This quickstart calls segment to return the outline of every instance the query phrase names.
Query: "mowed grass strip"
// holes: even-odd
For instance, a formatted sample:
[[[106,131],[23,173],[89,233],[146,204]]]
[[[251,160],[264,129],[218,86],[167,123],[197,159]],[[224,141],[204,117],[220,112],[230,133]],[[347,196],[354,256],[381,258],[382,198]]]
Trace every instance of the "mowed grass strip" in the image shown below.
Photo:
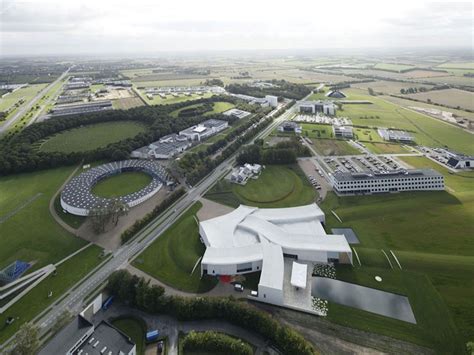
[[[87,243],[71,235],[55,222],[49,212],[49,201],[69,175],[74,171],[74,167],[65,167],[29,173],[18,174],[0,177],[0,217],[13,213],[11,217],[0,224],[0,269],[17,259],[30,262],[35,262],[33,268],[39,268],[47,264],[56,262],[83,246]],[[34,201],[21,208],[24,202],[37,194],[41,194]]]
[[[145,131],[146,126],[142,123],[130,121],[122,121],[120,122],[110,122],[98,123],[80,127],[61,132],[48,138],[40,145],[39,150],[43,152],[62,152],[66,153],[90,151],[98,148],[107,146],[109,144],[133,137],[140,133]]]
[[[198,259],[204,254],[205,246],[201,243],[195,215],[202,206],[201,202],[197,202],[185,213],[179,219],[142,253],[134,260],[133,265],[166,284],[176,289],[188,292],[197,293],[201,293],[211,290],[216,284],[218,280],[207,275],[201,279],[199,264],[192,275],[190,275]]]
[[[124,172],[108,177],[98,182],[92,189],[92,193],[100,197],[111,198],[123,196],[127,195],[140,190],[148,185],[152,180],[151,176],[142,172]]]
[[[133,316],[123,316],[125,317],[120,317],[111,321],[111,324],[120,330],[124,333],[129,336],[136,345],[136,354],[141,355],[145,353],[145,349],[146,345],[145,342],[145,338],[147,330],[147,326],[144,320],[140,318]]]
[[[62,297],[66,291],[88,274],[95,267],[103,260],[100,256],[102,252],[102,248],[92,245],[62,264],[57,269],[57,275],[48,277],[40,283],[4,313],[0,315],[0,343],[2,343],[12,336],[19,328],[24,323],[31,320],[51,305],[58,299]],[[16,321],[11,325],[6,325],[5,321],[8,316],[16,318]],[[50,244],[51,249],[56,248],[56,244]],[[52,297],[48,298],[48,293],[52,291]]]
[[[343,140],[327,139],[312,139],[312,144],[317,152],[323,155],[329,155],[333,156],[342,155],[358,155],[362,154],[358,149],[352,146],[347,142]]]

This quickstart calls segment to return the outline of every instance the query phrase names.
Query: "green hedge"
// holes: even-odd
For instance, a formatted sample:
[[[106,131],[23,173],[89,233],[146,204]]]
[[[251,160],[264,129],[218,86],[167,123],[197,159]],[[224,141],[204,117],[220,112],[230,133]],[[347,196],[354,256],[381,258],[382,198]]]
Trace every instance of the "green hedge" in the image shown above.
[[[253,348],[248,344],[239,339],[229,336],[225,334],[212,331],[198,332],[192,331],[183,339],[182,344],[183,350],[196,351],[205,351],[225,353],[236,355],[253,355]]]

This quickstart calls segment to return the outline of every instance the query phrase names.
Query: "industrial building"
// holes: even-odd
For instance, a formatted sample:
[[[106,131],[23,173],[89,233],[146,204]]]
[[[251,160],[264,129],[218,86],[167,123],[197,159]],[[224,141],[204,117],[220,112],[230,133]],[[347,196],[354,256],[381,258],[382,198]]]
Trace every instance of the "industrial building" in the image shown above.
[[[278,131],[281,132],[293,132],[297,134],[301,134],[302,132],[302,127],[295,122],[291,121],[285,121],[278,126]]]
[[[62,329],[39,351],[38,355],[49,355],[53,354],[62,355],[113,355],[117,354],[128,355],[136,355],[136,344],[124,333],[107,322],[103,321],[99,323],[97,327],[85,318],[79,315],[76,318]]]
[[[150,159],[169,159],[181,153],[193,145],[186,136],[182,135],[175,134],[171,134],[163,137],[147,146],[140,148],[131,152],[131,158]]]
[[[404,131],[388,129],[383,128],[379,128],[378,131],[379,135],[385,140],[387,141],[391,141],[409,143],[413,142],[414,140],[413,136]]]
[[[205,93],[207,92],[215,94],[221,94],[225,93],[225,89],[221,87],[217,86],[194,86],[192,87],[163,87],[147,88],[145,92],[152,95],[161,94],[186,94],[184,93],[199,94]]]
[[[353,130],[352,126],[348,126],[332,125],[334,136],[338,138],[345,138],[349,139],[353,138]]]
[[[204,121],[199,124],[185,129],[179,132],[178,134],[186,137],[192,141],[200,141],[205,139],[220,132],[228,127],[228,122],[226,121],[214,119],[210,119],[205,121]]]
[[[201,273],[212,275],[235,275],[261,271],[260,280],[258,286],[258,297],[260,301],[284,306],[285,268],[285,259],[304,262],[321,263],[352,263],[352,251],[344,235],[327,235],[323,226],[325,219],[324,213],[315,203],[310,205],[287,208],[272,208],[268,209],[246,206],[242,205],[230,213],[204,221],[199,222],[199,232],[206,249],[201,262]],[[308,290],[306,273],[301,287]],[[297,271],[294,267],[292,272]]]
[[[234,108],[233,108],[222,113],[224,114],[222,115],[235,117],[238,119],[242,119],[252,114],[251,113],[246,111],[245,111]]]
[[[103,101],[99,101],[87,103],[68,105],[63,105],[55,106],[52,110],[50,115],[54,117],[60,116],[82,114],[104,111],[113,109],[112,102],[108,100]]]
[[[299,101],[297,104],[299,113],[309,113],[311,114],[322,113],[329,116],[335,116],[337,107],[332,101],[324,101],[319,100],[315,101]]]
[[[332,175],[332,182],[334,191],[339,195],[371,194],[378,193],[414,191],[440,191],[445,189],[444,178],[442,174],[432,169],[414,169],[412,170],[396,170],[384,173],[364,172],[353,173],[349,172],[337,172]]]
[[[240,99],[248,102],[251,104],[258,104],[262,106],[268,106],[276,108],[278,105],[278,97],[276,96],[271,95],[267,95],[263,98],[259,98],[247,95],[241,94],[231,94],[231,95]]]

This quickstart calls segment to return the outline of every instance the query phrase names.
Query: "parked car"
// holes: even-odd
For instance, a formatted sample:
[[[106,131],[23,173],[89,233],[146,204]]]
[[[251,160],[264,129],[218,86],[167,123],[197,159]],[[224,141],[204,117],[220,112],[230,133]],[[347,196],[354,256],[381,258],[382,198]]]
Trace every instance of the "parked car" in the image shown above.
[[[244,287],[240,284],[235,284],[234,286],[234,290],[239,292],[243,292],[244,291]]]
[[[252,290],[254,291],[251,291],[250,295],[254,297],[258,297],[258,291]]]

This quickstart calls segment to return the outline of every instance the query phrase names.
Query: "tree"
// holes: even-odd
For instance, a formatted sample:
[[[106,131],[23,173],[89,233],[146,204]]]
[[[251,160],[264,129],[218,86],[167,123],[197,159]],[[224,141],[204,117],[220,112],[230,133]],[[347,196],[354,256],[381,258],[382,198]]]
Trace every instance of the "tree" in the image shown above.
[[[369,87],[368,90],[369,95],[374,96],[375,96],[375,93],[373,89]]]
[[[468,354],[473,355],[474,355],[474,342],[472,341],[467,343],[466,342],[466,347]]]
[[[107,224],[111,220],[111,216],[108,212],[107,205],[107,201],[101,199],[90,211],[89,216],[91,221],[92,229],[96,234],[103,233]]]
[[[403,87],[400,91],[401,94],[405,94],[406,92],[406,91]]]
[[[115,226],[118,224],[118,221],[121,216],[127,215],[130,209],[128,205],[119,199],[118,198],[114,198],[108,206],[108,212],[111,216],[111,219]]]
[[[15,336],[13,347],[13,349],[10,354],[15,355],[30,355],[36,353],[39,347],[39,332],[38,328],[34,325],[29,322],[23,324],[18,331]]]

